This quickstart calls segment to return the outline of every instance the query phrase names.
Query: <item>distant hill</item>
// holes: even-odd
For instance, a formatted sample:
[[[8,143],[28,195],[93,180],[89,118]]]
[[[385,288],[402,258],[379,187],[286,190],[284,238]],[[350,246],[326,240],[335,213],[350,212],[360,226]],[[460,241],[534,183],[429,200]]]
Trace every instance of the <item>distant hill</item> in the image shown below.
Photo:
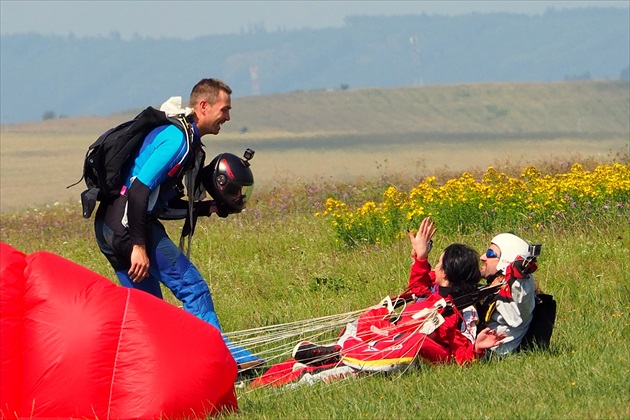
[[[626,163],[630,152],[630,85],[628,81],[576,81],[548,83],[487,83],[399,88],[304,92],[237,98],[233,101],[232,120],[224,126],[219,136],[207,136],[203,139],[209,157],[224,151],[240,153],[250,146],[257,152],[254,161],[257,189],[265,190],[296,180],[350,180],[356,177],[376,177],[403,171],[410,178],[453,171],[483,168],[489,165],[519,165],[557,157],[566,164],[577,157],[599,161],[617,158]],[[32,205],[77,200],[83,188],[83,182],[71,189],[65,188],[79,179],[87,147],[105,130],[133,117],[138,109],[105,116],[70,117],[1,126],[0,181],[0,213]]]
[[[562,136],[582,137],[587,136],[630,137],[630,81],[573,81],[549,83],[488,83],[380,89],[372,88],[338,91],[317,91],[243,97],[233,99],[232,120],[222,127],[221,134],[211,142],[232,142],[236,140],[263,141],[267,148],[277,143],[278,147],[305,147],[303,143],[318,138],[334,147],[343,147],[336,139],[358,137],[363,142],[369,141],[370,136],[392,142],[408,137],[453,140],[484,138],[552,138]],[[45,121],[3,125],[2,132],[22,133],[98,135],[109,128],[134,117],[142,109],[135,109],[104,116],[56,118]]]
[[[547,12],[536,16],[500,13],[457,16],[405,16],[383,17],[355,16],[347,19],[343,28],[268,32],[256,26],[248,33],[201,37],[193,40],[136,38],[127,42],[115,34],[105,37],[79,38],[71,36],[11,35],[0,38],[1,108],[0,120],[3,124],[68,116],[90,115],[101,116],[160,102],[168,96],[179,95],[187,97],[193,84],[203,77],[220,77],[230,84],[236,98],[303,91],[332,90],[343,92],[369,88],[443,85],[486,82],[544,82],[570,80],[610,80],[627,79],[630,63],[630,18],[618,8],[590,8]]]

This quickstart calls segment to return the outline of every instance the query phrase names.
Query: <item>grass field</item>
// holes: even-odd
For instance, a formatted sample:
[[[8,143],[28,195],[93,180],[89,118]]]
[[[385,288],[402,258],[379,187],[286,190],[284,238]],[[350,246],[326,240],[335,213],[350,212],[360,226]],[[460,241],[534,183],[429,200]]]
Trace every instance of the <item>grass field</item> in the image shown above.
[[[580,223],[567,228],[550,226],[540,231],[529,226],[509,226],[528,241],[544,244],[536,279],[543,290],[554,295],[560,306],[550,351],[539,351],[485,361],[468,367],[448,366],[425,366],[401,374],[372,376],[325,385],[305,386],[292,389],[238,389],[240,411],[225,418],[438,418],[630,418],[630,339],[630,278],[630,232],[628,220],[621,218],[601,220],[585,216]],[[352,311],[369,306],[404,289],[408,278],[409,250],[407,241],[402,239],[387,245],[370,245],[348,248],[339,246],[329,221],[313,214],[323,206],[326,190],[313,194],[314,184],[293,183],[284,190],[257,194],[245,213],[225,219],[201,219],[193,242],[192,259],[209,283],[225,331],[235,331]],[[0,214],[0,239],[27,253],[45,249],[83,265],[114,280],[113,272],[93,241],[91,221],[82,220],[77,204]],[[374,182],[336,183],[336,190],[358,202],[376,198],[390,183],[383,180]],[[482,251],[494,233],[472,232],[468,234],[437,235],[435,246],[438,250],[453,242],[465,242]],[[179,223],[166,225],[171,235],[178,235]],[[176,305],[177,301],[165,290],[166,300]]]
[[[258,185],[248,209],[236,217],[201,219],[193,241],[192,259],[212,289],[218,315],[225,331],[235,331],[362,309],[404,289],[409,273],[409,240],[397,238],[390,243],[345,247],[339,245],[329,219],[315,216],[330,195],[341,196],[352,205],[379,199],[386,188],[394,184],[407,192],[423,176],[436,175],[443,183],[465,170],[484,169],[488,163],[516,175],[524,165],[532,163],[544,173],[561,172],[577,161],[590,168],[599,163],[618,162],[628,166],[628,135],[612,110],[592,113],[608,119],[609,133],[601,127],[589,134],[545,135],[533,133],[516,135],[508,129],[468,138],[473,122],[462,122],[461,133],[435,135],[436,141],[421,142],[402,134],[386,144],[373,143],[363,149],[355,134],[345,136],[347,146],[317,148],[316,140],[337,138],[318,135],[278,135],[266,140],[293,142],[264,150],[265,138],[251,139],[258,153],[252,162]],[[630,413],[630,225],[626,217],[602,218],[585,212],[575,224],[561,226],[551,223],[539,229],[526,225],[505,226],[530,241],[544,244],[536,279],[543,290],[553,295],[558,303],[558,316],[550,349],[483,361],[469,366],[423,366],[400,375],[377,375],[338,383],[283,389],[238,390],[240,411],[224,418],[268,419],[285,418],[480,418],[629,419]],[[89,142],[87,134],[76,127],[35,133],[35,126],[2,128],[2,212],[0,216],[0,240],[26,253],[47,249],[115,280],[114,273],[94,243],[91,221],[83,220],[76,198],[82,188],[76,187],[71,202],[56,197],[66,184],[78,179],[83,149],[76,151],[77,144]],[[476,231],[467,233],[438,233],[434,248],[439,251],[452,242],[464,242],[483,252],[495,232]],[[212,151],[230,145],[238,151],[251,144],[228,131],[225,143],[210,141]],[[35,179],[19,171],[18,158],[40,175]],[[469,86],[469,94],[474,96],[497,88],[493,86]],[[53,168],[77,168],[55,179]],[[167,223],[171,236],[178,235],[180,224]],[[506,88],[505,98],[527,88]],[[32,207],[32,203],[49,203],[52,198],[62,204]],[[40,201],[21,200],[21,195],[33,195]],[[384,134],[380,132],[362,134],[369,139]],[[588,85],[589,92],[604,89],[599,85]],[[628,102],[621,101],[622,111],[628,115]],[[178,305],[167,290],[164,299]],[[432,264],[440,254],[431,253]]]

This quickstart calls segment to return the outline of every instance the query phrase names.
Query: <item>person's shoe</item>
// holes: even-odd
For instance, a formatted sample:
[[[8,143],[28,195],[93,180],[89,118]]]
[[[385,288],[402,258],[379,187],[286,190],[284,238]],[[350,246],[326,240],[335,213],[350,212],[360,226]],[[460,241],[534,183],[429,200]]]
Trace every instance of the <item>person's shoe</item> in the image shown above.
[[[259,359],[255,359],[237,363],[237,375],[235,383],[242,385],[239,387],[245,387],[247,383],[253,380],[253,379],[261,374],[261,370],[257,368],[262,368],[265,364],[265,360]]]
[[[255,368],[260,367],[265,364],[265,361],[261,359],[252,359],[254,360],[250,360],[237,363],[238,371],[241,372],[243,371],[255,369]]]
[[[298,362],[314,366],[330,364],[339,362],[341,357],[340,351],[341,347],[337,345],[327,346],[319,346],[307,341],[304,341],[297,344],[293,350],[292,357]]]

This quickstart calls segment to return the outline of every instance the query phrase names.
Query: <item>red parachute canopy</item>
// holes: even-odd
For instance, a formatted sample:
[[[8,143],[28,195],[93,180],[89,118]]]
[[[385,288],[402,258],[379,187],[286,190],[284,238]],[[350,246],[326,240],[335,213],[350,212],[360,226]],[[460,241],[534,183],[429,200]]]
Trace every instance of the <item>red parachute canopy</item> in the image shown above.
[[[0,418],[7,418],[183,418],[204,418],[222,411],[234,411],[238,408],[234,389],[237,367],[218,330],[183,310],[143,292],[118,286],[107,279],[59,256],[46,252],[37,252],[27,256],[4,243],[0,243]]]

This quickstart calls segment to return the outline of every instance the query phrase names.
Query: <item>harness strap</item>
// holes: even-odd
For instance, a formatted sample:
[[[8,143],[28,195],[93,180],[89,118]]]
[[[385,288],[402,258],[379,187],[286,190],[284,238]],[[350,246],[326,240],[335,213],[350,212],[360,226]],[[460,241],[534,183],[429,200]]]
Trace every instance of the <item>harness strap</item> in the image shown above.
[[[185,186],[187,191],[188,207],[188,220],[191,227],[190,233],[187,237],[187,244],[186,255],[189,260],[190,258],[192,236],[194,232],[194,228],[196,223],[196,217],[194,217],[194,185],[195,181],[192,175],[195,166],[186,169],[185,178]],[[193,152],[193,129],[191,124],[189,123],[184,114],[180,114],[174,117],[183,125],[187,143],[192,154]],[[180,236],[179,246],[180,250],[184,251],[184,235]]]
[[[454,305],[459,308],[464,308],[475,304],[484,301],[491,296],[496,296],[504,285],[503,282],[493,286],[488,286],[482,287],[474,291],[458,297],[452,299]]]
[[[490,320],[492,315],[496,308],[497,301],[495,300],[493,300],[489,305],[487,309],[486,310],[483,322],[485,326]]]

